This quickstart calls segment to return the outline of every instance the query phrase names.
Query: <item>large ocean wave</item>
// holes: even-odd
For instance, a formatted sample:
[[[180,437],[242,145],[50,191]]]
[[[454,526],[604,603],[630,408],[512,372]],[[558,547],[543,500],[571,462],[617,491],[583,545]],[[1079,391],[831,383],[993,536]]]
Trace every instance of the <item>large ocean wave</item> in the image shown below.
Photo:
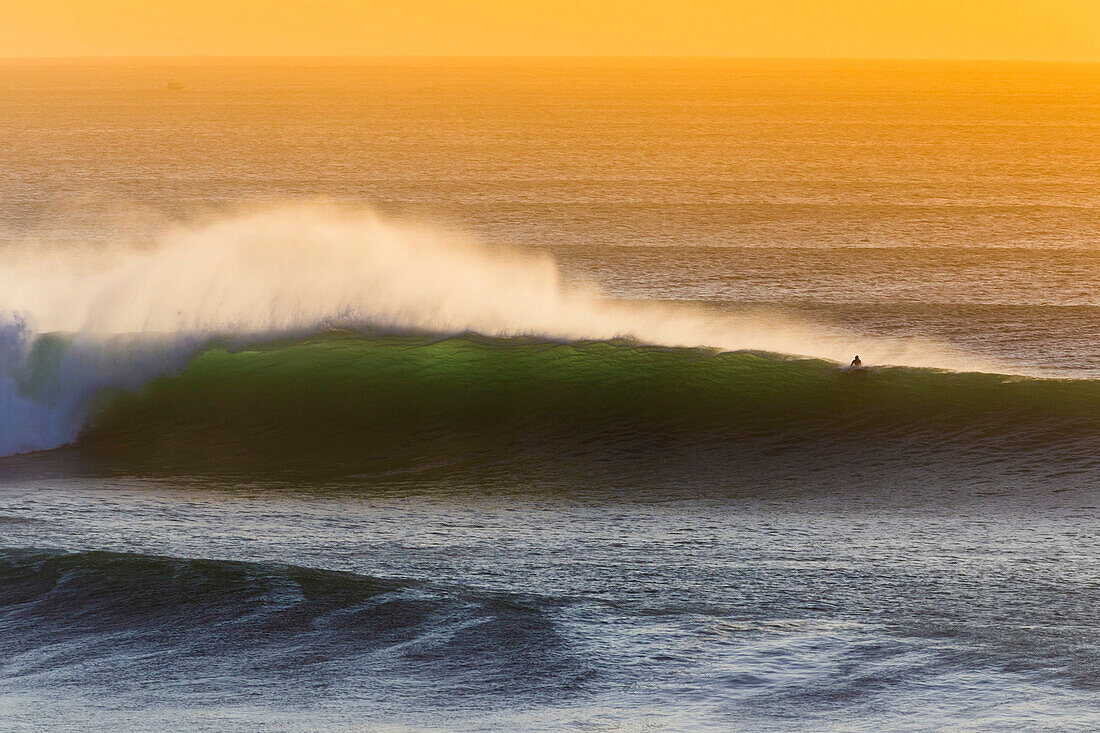
[[[554,262],[546,257],[487,247],[439,231],[386,221],[368,212],[300,205],[242,215],[164,232],[157,244],[136,248],[18,246],[7,250],[0,279],[0,437],[0,456],[44,450],[78,442],[86,455],[142,470],[241,472],[303,466],[352,473],[525,462],[556,467],[563,459],[668,470],[707,466],[706,475],[721,474],[733,463],[784,451],[871,455],[901,440],[928,450],[980,445],[998,451],[1092,449],[1100,389],[1091,382],[1047,381],[966,372],[996,370],[997,366],[935,344],[861,337],[782,317],[711,312],[664,304],[609,301],[591,289],[563,286]],[[857,351],[884,368],[848,376],[834,367]]]
[[[594,479],[645,475],[650,483],[666,478],[700,481],[781,473],[785,470],[850,472],[878,468],[895,472],[905,465],[925,471],[938,464],[949,465],[958,477],[980,478],[997,461],[1026,461],[1048,473],[1091,472],[1100,439],[1100,383],[1082,380],[1051,380],[899,367],[845,373],[831,362],[761,353],[651,346],[629,341],[568,342],[525,338],[493,339],[475,335],[451,337],[333,332],[246,348],[218,346],[204,350],[173,376],[154,379],[138,389],[100,392],[79,435],[78,451],[98,465],[142,473],[270,474],[297,470],[338,475],[456,474],[531,475]]]

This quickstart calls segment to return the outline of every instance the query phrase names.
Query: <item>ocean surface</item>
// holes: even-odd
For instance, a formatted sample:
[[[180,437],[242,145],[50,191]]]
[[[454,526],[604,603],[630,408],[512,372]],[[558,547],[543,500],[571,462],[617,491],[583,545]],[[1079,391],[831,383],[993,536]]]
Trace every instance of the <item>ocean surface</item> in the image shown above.
[[[0,730],[512,730],[1094,730],[1100,726],[1100,65],[916,62],[710,61],[293,60],[5,62],[0,67]],[[869,370],[842,370],[857,353]]]

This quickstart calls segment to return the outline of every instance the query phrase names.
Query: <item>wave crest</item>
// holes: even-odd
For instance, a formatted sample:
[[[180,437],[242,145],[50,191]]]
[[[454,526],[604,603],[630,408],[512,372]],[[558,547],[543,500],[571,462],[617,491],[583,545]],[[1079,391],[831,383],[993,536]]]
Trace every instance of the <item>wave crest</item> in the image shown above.
[[[132,389],[158,375],[172,374],[214,340],[253,345],[292,334],[306,335],[335,325],[444,334],[473,332],[496,337],[530,336],[574,341],[628,338],[644,343],[685,347],[706,346],[728,351],[750,349],[844,361],[857,351],[876,363],[989,371],[997,367],[937,345],[907,341],[873,340],[776,316],[724,314],[658,303],[631,303],[604,299],[592,288],[562,286],[556,264],[547,256],[487,246],[427,227],[388,221],[368,211],[319,205],[296,205],[248,213],[164,231],[154,247],[8,247],[0,271],[0,314],[8,314],[0,327],[0,404],[5,416],[0,432],[0,455],[57,447],[73,440],[87,418],[96,395],[108,388]]]

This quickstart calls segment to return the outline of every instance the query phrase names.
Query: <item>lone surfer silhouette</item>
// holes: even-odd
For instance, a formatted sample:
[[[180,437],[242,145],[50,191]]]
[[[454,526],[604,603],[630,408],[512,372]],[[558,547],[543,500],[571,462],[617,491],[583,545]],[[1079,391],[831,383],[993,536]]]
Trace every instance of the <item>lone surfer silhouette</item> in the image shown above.
[[[853,368],[858,368],[862,367],[862,363],[859,356],[857,354],[852,361],[850,366]]]

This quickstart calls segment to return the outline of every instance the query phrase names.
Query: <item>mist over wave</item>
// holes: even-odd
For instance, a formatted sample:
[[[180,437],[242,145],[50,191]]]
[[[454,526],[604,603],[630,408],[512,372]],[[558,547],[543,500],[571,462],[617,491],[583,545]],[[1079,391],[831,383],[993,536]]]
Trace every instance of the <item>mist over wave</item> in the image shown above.
[[[6,250],[0,277],[0,404],[6,418],[0,426],[0,455],[52,448],[74,440],[88,416],[90,400],[106,389],[132,390],[155,376],[173,374],[215,339],[243,345],[336,326],[445,334],[474,332],[490,336],[533,336],[571,341],[627,338],[650,344],[797,354],[841,361],[858,351],[870,362],[993,372],[998,366],[935,344],[867,338],[785,318],[721,314],[667,304],[614,301],[601,297],[593,287],[564,287],[555,262],[548,256],[488,246],[432,228],[387,220],[369,211],[317,204],[285,206],[164,230],[154,247],[16,245]]]

